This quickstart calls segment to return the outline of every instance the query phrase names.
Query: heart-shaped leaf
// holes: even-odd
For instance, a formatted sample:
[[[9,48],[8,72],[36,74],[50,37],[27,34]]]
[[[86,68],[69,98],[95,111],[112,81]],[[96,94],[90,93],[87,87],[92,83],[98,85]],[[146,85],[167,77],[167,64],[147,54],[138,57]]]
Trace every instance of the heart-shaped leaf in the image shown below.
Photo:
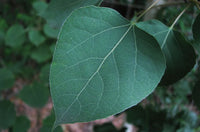
[[[159,21],[157,20],[152,20],[148,21],[142,22],[136,25],[148,33],[154,36],[160,45],[165,56],[166,60],[166,64],[167,66],[165,74],[162,79],[161,84],[167,85],[175,82],[179,80],[185,76],[188,72],[190,72],[193,67],[194,66],[196,57],[195,52],[193,48],[189,42],[185,40],[185,39],[179,32],[175,31],[171,28],[168,27]]]
[[[158,84],[165,70],[165,60],[159,45],[153,37],[140,29],[136,26],[124,18],[117,12],[108,8],[103,8],[92,6],[77,9],[67,19],[62,27],[54,54],[54,58],[51,66],[50,75],[50,80],[51,94],[53,99],[56,118],[55,126],[56,125],[64,123],[85,122],[102,118],[118,113],[136,104],[149,95],[155,88]]]
[[[93,5],[97,5],[103,0],[52,0],[49,5],[47,9],[46,9],[42,15],[47,21],[47,23],[51,26],[55,28],[60,28],[66,17],[67,18],[75,8],[76,9],[77,9],[84,6]]]

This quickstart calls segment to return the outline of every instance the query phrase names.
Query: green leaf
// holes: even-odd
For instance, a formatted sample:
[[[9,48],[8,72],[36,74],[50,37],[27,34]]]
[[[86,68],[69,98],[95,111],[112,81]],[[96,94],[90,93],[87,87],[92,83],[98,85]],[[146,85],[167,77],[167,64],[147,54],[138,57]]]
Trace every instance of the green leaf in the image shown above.
[[[15,82],[14,77],[14,76],[12,72],[5,68],[0,68],[0,91],[5,90],[11,88],[12,88],[13,84],[14,86],[14,80]]]
[[[55,120],[55,115],[53,111],[52,114],[43,120],[43,124],[41,130],[40,128],[40,132],[50,132],[51,131]],[[60,126],[58,127],[53,131],[56,132],[63,132],[62,128]]]
[[[28,117],[23,116],[19,116],[18,118],[17,116],[15,123],[13,127],[13,132],[27,132],[30,127],[30,123],[29,119],[26,118]]]
[[[0,45],[3,45],[5,37],[5,33],[4,32],[0,30]]]
[[[5,40],[6,44],[7,45],[14,48],[21,46],[25,41],[26,40],[25,31],[22,25],[17,24],[12,26],[8,29],[8,30],[6,34]]]
[[[35,60],[36,62],[41,63],[49,60],[50,58],[51,60],[52,54],[51,56],[51,52],[48,46],[47,45],[43,45],[37,48],[38,49],[33,50],[31,54],[31,58]]]
[[[136,25],[138,26],[145,31],[150,34],[154,36],[160,45],[164,54],[165,55],[167,68],[166,69],[165,74],[162,79],[161,84],[166,85],[168,85],[174,83],[182,78],[189,72],[190,72],[193,67],[194,66],[196,57],[195,52],[193,48],[189,42],[185,40],[185,38],[178,32],[173,30],[165,25],[159,21],[155,20],[149,20],[151,21],[142,22]]]
[[[55,29],[51,27],[47,24],[45,24],[44,27],[44,29],[43,29],[46,36],[50,37],[51,38],[57,38],[59,31],[58,29]]]
[[[33,7],[36,11],[38,14],[39,15],[40,15],[45,11],[48,6],[48,4],[46,2],[42,1],[38,1],[34,2],[32,6],[33,6]]]
[[[195,85],[195,86],[192,92],[192,96],[194,103],[198,108],[200,111],[200,97],[199,99],[200,91],[200,86],[199,88],[200,84],[200,81],[198,81]]]
[[[193,45],[198,54],[200,55],[200,29],[199,31],[200,27],[200,13],[196,18],[193,24],[192,30],[193,32],[193,36],[195,40],[194,39]]]
[[[47,102],[49,97],[49,92],[48,87],[44,86],[44,84],[35,82],[31,85],[25,86],[20,92],[19,97],[27,104],[32,107],[40,108],[44,106]]]
[[[40,76],[40,80],[46,84],[50,83],[49,82],[49,74],[50,68],[50,64],[46,64],[41,70]]]
[[[55,49],[56,44],[53,43],[50,47],[50,50],[53,54]]]
[[[167,116],[166,110],[160,110],[155,107],[156,106],[147,105],[146,104],[145,109],[142,107],[138,105],[136,106],[135,106],[126,111],[127,116],[127,120],[128,122],[133,124],[142,132],[161,132],[163,130],[164,124],[164,123],[168,123],[166,115]],[[170,122],[171,124],[174,122]]]
[[[2,31],[6,31],[7,27],[8,29],[8,25],[6,21],[6,20],[0,17],[0,30]]]
[[[145,124],[146,118],[144,107],[143,109],[142,107],[138,105],[136,106],[135,106],[131,108],[126,111],[127,117],[127,122],[131,123],[137,126],[139,126],[143,124]]]
[[[45,38],[39,31],[35,30],[30,30],[28,34],[28,35],[30,42],[37,46],[38,46],[45,41]]]
[[[90,5],[98,5],[101,0],[52,0],[49,5],[47,9],[46,9],[42,15],[47,21],[48,24],[52,27],[56,28],[60,28],[66,17],[67,18],[69,16],[74,9],[78,9],[78,8]]]
[[[6,129],[14,124],[16,117],[16,111],[15,113],[14,103],[13,105],[10,101],[4,100],[5,101],[0,101],[0,130],[2,129]]]
[[[196,18],[193,24],[192,31],[193,31],[193,35],[194,39],[199,43],[200,46],[200,13]]]
[[[51,94],[53,99],[56,118],[55,126],[56,125],[63,123],[85,122],[102,118],[121,112],[130,107],[136,104],[149,95],[153,91],[160,81],[165,69],[165,60],[158,43],[154,38],[137,27],[124,18],[117,12],[109,8],[102,8],[93,6],[89,6],[74,11],[64,24],[61,30],[54,54],[54,58],[51,66],[50,75],[50,80]]]

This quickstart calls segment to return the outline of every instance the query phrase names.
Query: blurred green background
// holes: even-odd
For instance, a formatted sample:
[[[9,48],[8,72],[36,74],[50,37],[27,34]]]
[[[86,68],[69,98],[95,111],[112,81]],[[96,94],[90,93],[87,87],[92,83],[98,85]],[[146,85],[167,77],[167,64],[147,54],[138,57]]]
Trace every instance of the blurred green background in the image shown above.
[[[33,131],[50,132],[52,126],[55,118],[52,110],[52,103],[50,97],[48,76],[51,62],[59,30],[60,29],[55,29],[46,24],[46,20],[41,17],[41,13],[48,7],[49,0],[0,0],[0,131],[19,132]],[[200,132],[200,96],[200,69],[199,56],[198,56],[197,63],[191,72],[184,78],[173,85],[162,87],[158,87],[154,93],[137,105],[125,111],[126,117],[123,121],[122,129],[117,129],[115,125],[111,122],[103,122],[102,125],[93,123],[92,130],[96,132],[124,132],[133,128],[138,132]],[[101,6],[111,7],[117,10],[125,17],[129,19],[140,13],[149,4],[147,0],[104,0]],[[192,35],[191,26],[198,12],[198,9],[194,7],[189,9],[185,15],[179,20],[175,28],[183,33],[188,40],[192,42]],[[183,8],[184,4],[178,5],[159,8],[153,17],[161,21],[167,25],[170,25]],[[60,132],[64,131],[68,132],[67,127],[62,126],[57,128],[56,131]],[[197,45],[195,49],[199,55],[200,48]],[[117,118],[121,114],[115,115]]]

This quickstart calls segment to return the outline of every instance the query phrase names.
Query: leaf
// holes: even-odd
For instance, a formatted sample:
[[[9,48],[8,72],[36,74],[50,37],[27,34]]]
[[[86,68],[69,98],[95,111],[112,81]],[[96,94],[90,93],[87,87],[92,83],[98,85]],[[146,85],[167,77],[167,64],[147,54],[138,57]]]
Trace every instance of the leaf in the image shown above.
[[[165,70],[165,60],[158,44],[154,38],[141,30],[133,24],[133,25],[114,10],[107,8],[101,8],[93,6],[89,6],[74,11],[64,24],[59,35],[50,72],[50,82],[51,94],[53,99],[56,118],[55,126],[56,125],[64,123],[85,122],[102,118],[121,112],[130,107],[135,105],[150,94],[155,88],[159,82]]]
[[[19,116],[18,118],[17,116],[15,123],[13,127],[13,132],[27,132],[30,127],[30,123],[29,119],[26,118],[28,117],[23,116]]]
[[[189,42],[185,40],[185,38],[178,32],[173,30],[165,25],[159,21],[155,20],[149,20],[151,21],[142,22],[136,25],[148,33],[154,36],[160,45],[164,54],[166,59],[166,63],[167,67],[164,75],[161,82],[162,85],[168,85],[174,83],[182,78],[189,72],[190,72],[193,67],[194,66],[196,57],[195,52],[193,48]]]
[[[57,38],[59,31],[58,29],[55,29],[51,27],[47,24],[45,24],[44,27],[44,29],[43,29],[46,36],[50,37],[51,38]]]
[[[162,110],[156,109],[156,107],[155,106],[147,105],[146,104],[145,109],[142,107],[138,105],[131,108],[126,111],[127,117],[127,121],[132,124],[133,124],[142,132],[161,132],[163,130],[164,124],[168,122],[167,119],[167,114],[166,110]],[[171,124],[174,122],[170,122]]]
[[[198,54],[200,55],[200,29],[199,31],[200,27],[199,24],[200,26],[200,13],[196,18],[194,22],[192,27],[193,35],[194,40],[193,45]]]
[[[24,43],[26,38],[25,33],[25,31],[22,25],[17,24],[12,26],[8,29],[8,30],[6,34],[5,40],[6,44],[7,45],[13,48],[19,47],[20,46]]]
[[[5,37],[5,33],[4,32],[0,30],[0,45],[3,45]]]
[[[54,53],[55,47],[56,46],[54,42],[50,47],[51,54],[52,53]]]
[[[194,103],[198,108],[200,111],[200,101],[199,97],[200,91],[200,86],[199,88],[200,84],[200,81],[199,81],[195,84],[194,88],[192,92],[192,96]]]
[[[46,2],[42,1],[35,1],[32,6],[33,6],[33,7],[36,11],[38,14],[39,15],[40,15],[45,11],[48,6],[48,4]]]
[[[55,115],[53,111],[52,114],[43,120],[43,124],[41,130],[40,128],[40,132],[50,132],[51,131],[55,120]],[[62,128],[60,126],[58,127],[53,131],[56,132],[63,132]]]
[[[193,31],[193,35],[194,39],[199,43],[200,46],[200,13],[196,18],[193,24],[192,31]]]
[[[35,30],[30,30],[28,35],[29,37],[30,42],[32,43],[36,46],[38,46],[45,41],[45,38],[39,31]]]
[[[26,86],[20,91],[19,96],[25,103],[32,107],[40,108],[44,106],[47,102],[49,97],[49,92],[48,88],[41,83],[38,83],[36,82],[31,85]]]
[[[11,89],[14,84],[14,80],[15,82],[14,77],[14,76],[12,72],[5,68],[0,68],[0,91],[9,89],[10,87]]]
[[[46,84],[50,83],[49,82],[49,74],[50,68],[50,64],[47,64],[43,67],[42,67],[40,75],[40,80]]]
[[[144,108],[139,105],[135,106],[131,108],[126,111],[127,117],[127,122],[131,123],[137,126],[141,126],[142,124],[145,125],[146,118],[145,113],[145,112]]]
[[[14,124],[16,118],[16,114],[14,106],[10,101],[4,100],[2,101],[0,101],[0,130],[2,129],[6,129]]]
[[[41,63],[49,60],[50,58],[51,60],[52,54],[51,56],[51,52],[48,46],[47,45],[43,45],[37,48],[38,49],[33,50],[31,54],[31,58],[35,60],[36,62]]]
[[[51,27],[56,28],[60,28],[65,19],[66,18],[70,15],[72,11],[81,7],[82,7],[90,5],[97,5],[102,1],[100,0],[52,0],[49,4],[48,8],[46,9],[42,15],[47,21],[47,22]]]
[[[4,32],[5,32],[8,27],[8,25],[5,19],[4,19],[0,17],[0,30]]]

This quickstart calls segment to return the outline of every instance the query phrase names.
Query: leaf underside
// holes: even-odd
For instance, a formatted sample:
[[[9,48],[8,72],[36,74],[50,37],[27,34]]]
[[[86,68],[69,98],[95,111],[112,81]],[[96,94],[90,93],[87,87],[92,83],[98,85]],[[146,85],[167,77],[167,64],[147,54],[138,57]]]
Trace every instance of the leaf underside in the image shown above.
[[[135,105],[151,93],[159,83],[165,70],[165,60],[161,50],[157,42],[154,38],[143,31],[136,26],[131,24],[118,13],[112,9],[90,6],[88,7],[80,8],[72,13],[64,23],[61,30],[56,47],[50,73],[50,85],[56,118],[55,125],[66,123],[82,122],[86,122],[106,117],[123,111],[131,106]]]
[[[186,41],[182,34],[168,27],[159,21],[157,20],[152,20],[148,21],[142,22],[136,25],[148,33],[154,36],[155,38],[158,42],[160,46],[161,47],[166,59],[166,63],[167,67],[164,75],[161,82],[161,85],[168,85],[174,83],[184,77],[187,73],[191,71],[195,64],[196,55],[194,50],[190,43]]]

